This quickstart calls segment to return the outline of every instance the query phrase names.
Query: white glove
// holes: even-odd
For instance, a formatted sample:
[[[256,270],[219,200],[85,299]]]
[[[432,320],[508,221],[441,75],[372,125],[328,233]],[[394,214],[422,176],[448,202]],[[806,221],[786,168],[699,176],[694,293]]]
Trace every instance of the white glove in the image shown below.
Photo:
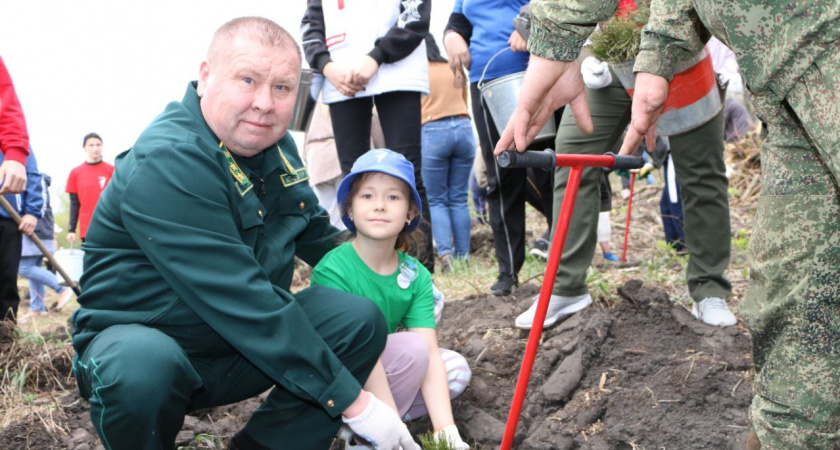
[[[612,84],[612,78],[608,63],[603,62],[592,56],[589,57],[585,58],[581,65],[581,72],[584,84],[591,89],[600,89]]]
[[[374,449],[381,450],[422,450],[414,441],[406,426],[392,409],[369,392],[370,402],[364,411],[350,420],[342,416],[342,421],[350,427],[354,433],[371,444]]]
[[[470,450],[470,446],[468,444],[464,443],[455,424],[451,424],[440,429],[434,436],[435,442],[445,441],[449,444],[449,448],[456,450]]]
[[[435,322],[437,325],[441,317],[442,309],[443,311],[445,297],[443,293],[433,284],[433,297],[434,307],[433,311]]]

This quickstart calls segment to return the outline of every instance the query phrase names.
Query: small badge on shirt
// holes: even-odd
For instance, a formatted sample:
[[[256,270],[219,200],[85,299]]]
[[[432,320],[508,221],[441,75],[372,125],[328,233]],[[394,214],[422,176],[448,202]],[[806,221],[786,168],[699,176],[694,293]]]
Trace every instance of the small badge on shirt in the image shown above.
[[[418,276],[419,272],[415,262],[410,260],[406,260],[400,263],[399,268],[400,272],[397,278],[397,283],[401,289],[406,289],[409,287],[411,282],[415,280]]]

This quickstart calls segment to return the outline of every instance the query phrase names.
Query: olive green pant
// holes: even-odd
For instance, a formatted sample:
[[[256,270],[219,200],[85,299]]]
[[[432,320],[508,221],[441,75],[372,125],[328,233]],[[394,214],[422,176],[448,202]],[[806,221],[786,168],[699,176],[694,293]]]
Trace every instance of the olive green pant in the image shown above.
[[[840,78],[840,43],[835,43],[806,72],[790,92],[778,112],[763,115],[770,132],[761,149],[762,190],[750,245],[751,284],[739,309],[752,333],[755,371],[755,395],[750,411],[751,423],[761,443],[762,450],[777,449],[833,450],[840,439],[840,205],[838,185],[840,178]]]
[[[89,400],[91,420],[107,450],[142,449],[173,449],[186,414],[191,411],[233,403],[253,397],[273,387],[267,399],[251,416],[244,431],[259,444],[270,449],[327,449],[341,424],[340,418],[331,416],[314,401],[299,397],[278,386],[217,336],[202,329],[202,335],[193,339],[219,340],[219,354],[190,357],[190,343],[182,338],[176,339],[157,329],[138,324],[111,326],[97,335],[73,364],[81,395]],[[366,380],[384,347],[388,329],[379,309],[369,300],[332,290],[326,295],[316,288],[302,291],[295,296],[319,334],[362,385]],[[190,327],[179,327],[179,334],[185,337]]]
[[[711,120],[693,130],[669,137],[677,179],[682,195],[686,243],[690,256],[686,272],[687,286],[692,299],[699,301],[708,297],[728,298],[732,286],[724,274],[730,258],[730,232],[728,194],[728,181],[725,175],[723,127],[723,111]],[[600,175],[601,168],[585,168],[583,173],[554,289],[556,295],[575,296],[587,293],[586,272],[591,264],[597,241],[596,233],[599,209]],[[618,138],[614,132],[616,128],[624,129],[629,122],[624,113],[631,103],[630,97],[613,75],[614,82],[606,88],[585,91],[594,126],[593,134],[584,134],[579,130],[569,108],[564,111],[556,140],[556,152],[563,153],[598,155],[612,150]],[[555,174],[554,214],[556,218],[563,204],[570,168],[557,168]]]

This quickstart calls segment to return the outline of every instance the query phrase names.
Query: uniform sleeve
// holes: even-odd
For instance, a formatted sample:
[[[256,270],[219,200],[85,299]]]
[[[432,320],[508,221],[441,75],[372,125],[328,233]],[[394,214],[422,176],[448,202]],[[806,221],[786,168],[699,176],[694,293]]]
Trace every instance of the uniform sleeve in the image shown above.
[[[674,74],[674,68],[678,62],[689,59],[702,50],[706,41],[710,39],[710,34],[701,23],[692,5],[690,0],[653,0],[651,7],[651,14],[648,24],[643,28],[640,50],[634,66],[634,72],[646,72],[662,76],[670,80]]]
[[[332,60],[326,45],[325,28],[324,17],[321,0],[308,0],[307,5],[307,9],[301,22],[301,31],[304,51],[306,60],[310,67],[319,71],[323,71],[323,67]]]
[[[576,59],[582,47],[598,22],[608,19],[616,12],[618,0],[535,0],[530,3],[531,7],[531,34],[528,40],[528,50],[533,54],[556,61],[570,61]]]
[[[296,238],[296,255],[309,265],[314,266],[331,250],[336,246],[342,232],[333,226],[330,221],[330,217],[328,212],[319,205],[311,214],[309,218],[309,224],[306,230]]]
[[[173,291],[211,327],[253,364],[276,383],[295,394],[318,402],[331,416],[336,417],[355,400],[361,387],[316,332],[301,307],[289,293],[273,285],[255,257],[253,250],[242,243],[228,194],[229,180],[217,161],[189,144],[152,151],[131,174],[120,201],[120,215],[127,230]]]
[[[380,64],[397,62],[408,56],[422,44],[429,30],[432,4],[432,0],[409,0],[400,2],[400,18],[397,25],[393,27],[383,36],[375,41],[373,50],[367,54]]]
[[[417,281],[411,283],[416,286],[416,291],[410,307],[401,321],[401,324],[407,328],[436,328],[434,317],[434,297],[432,285],[431,274],[423,268]],[[418,262],[418,267],[422,267]]]
[[[29,151],[29,137],[22,108],[16,93],[10,76],[1,57],[0,59],[0,150],[5,156],[5,160],[13,160],[25,165]]]

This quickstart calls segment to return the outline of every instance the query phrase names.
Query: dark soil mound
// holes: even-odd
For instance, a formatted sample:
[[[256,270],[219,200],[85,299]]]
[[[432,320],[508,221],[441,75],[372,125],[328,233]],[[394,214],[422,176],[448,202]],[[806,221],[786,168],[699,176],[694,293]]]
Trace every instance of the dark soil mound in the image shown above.
[[[743,448],[747,432],[747,410],[752,395],[748,337],[735,327],[723,329],[706,326],[693,318],[683,307],[672,304],[664,292],[642,286],[640,282],[628,282],[619,291],[626,300],[609,309],[597,304],[544,332],[542,344],[537,355],[519,425],[516,442],[518,449],[633,449],[637,448],[712,449]],[[514,317],[529,305],[538,288],[526,285],[509,298],[481,297],[447,303],[438,335],[442,346],[464,353],[473,368],[472,386],[453,403],[456,420],[469,439],[492,449],[500,444],[528,335],[512,328]],[[427,429],[423,423],[412,427]]]

